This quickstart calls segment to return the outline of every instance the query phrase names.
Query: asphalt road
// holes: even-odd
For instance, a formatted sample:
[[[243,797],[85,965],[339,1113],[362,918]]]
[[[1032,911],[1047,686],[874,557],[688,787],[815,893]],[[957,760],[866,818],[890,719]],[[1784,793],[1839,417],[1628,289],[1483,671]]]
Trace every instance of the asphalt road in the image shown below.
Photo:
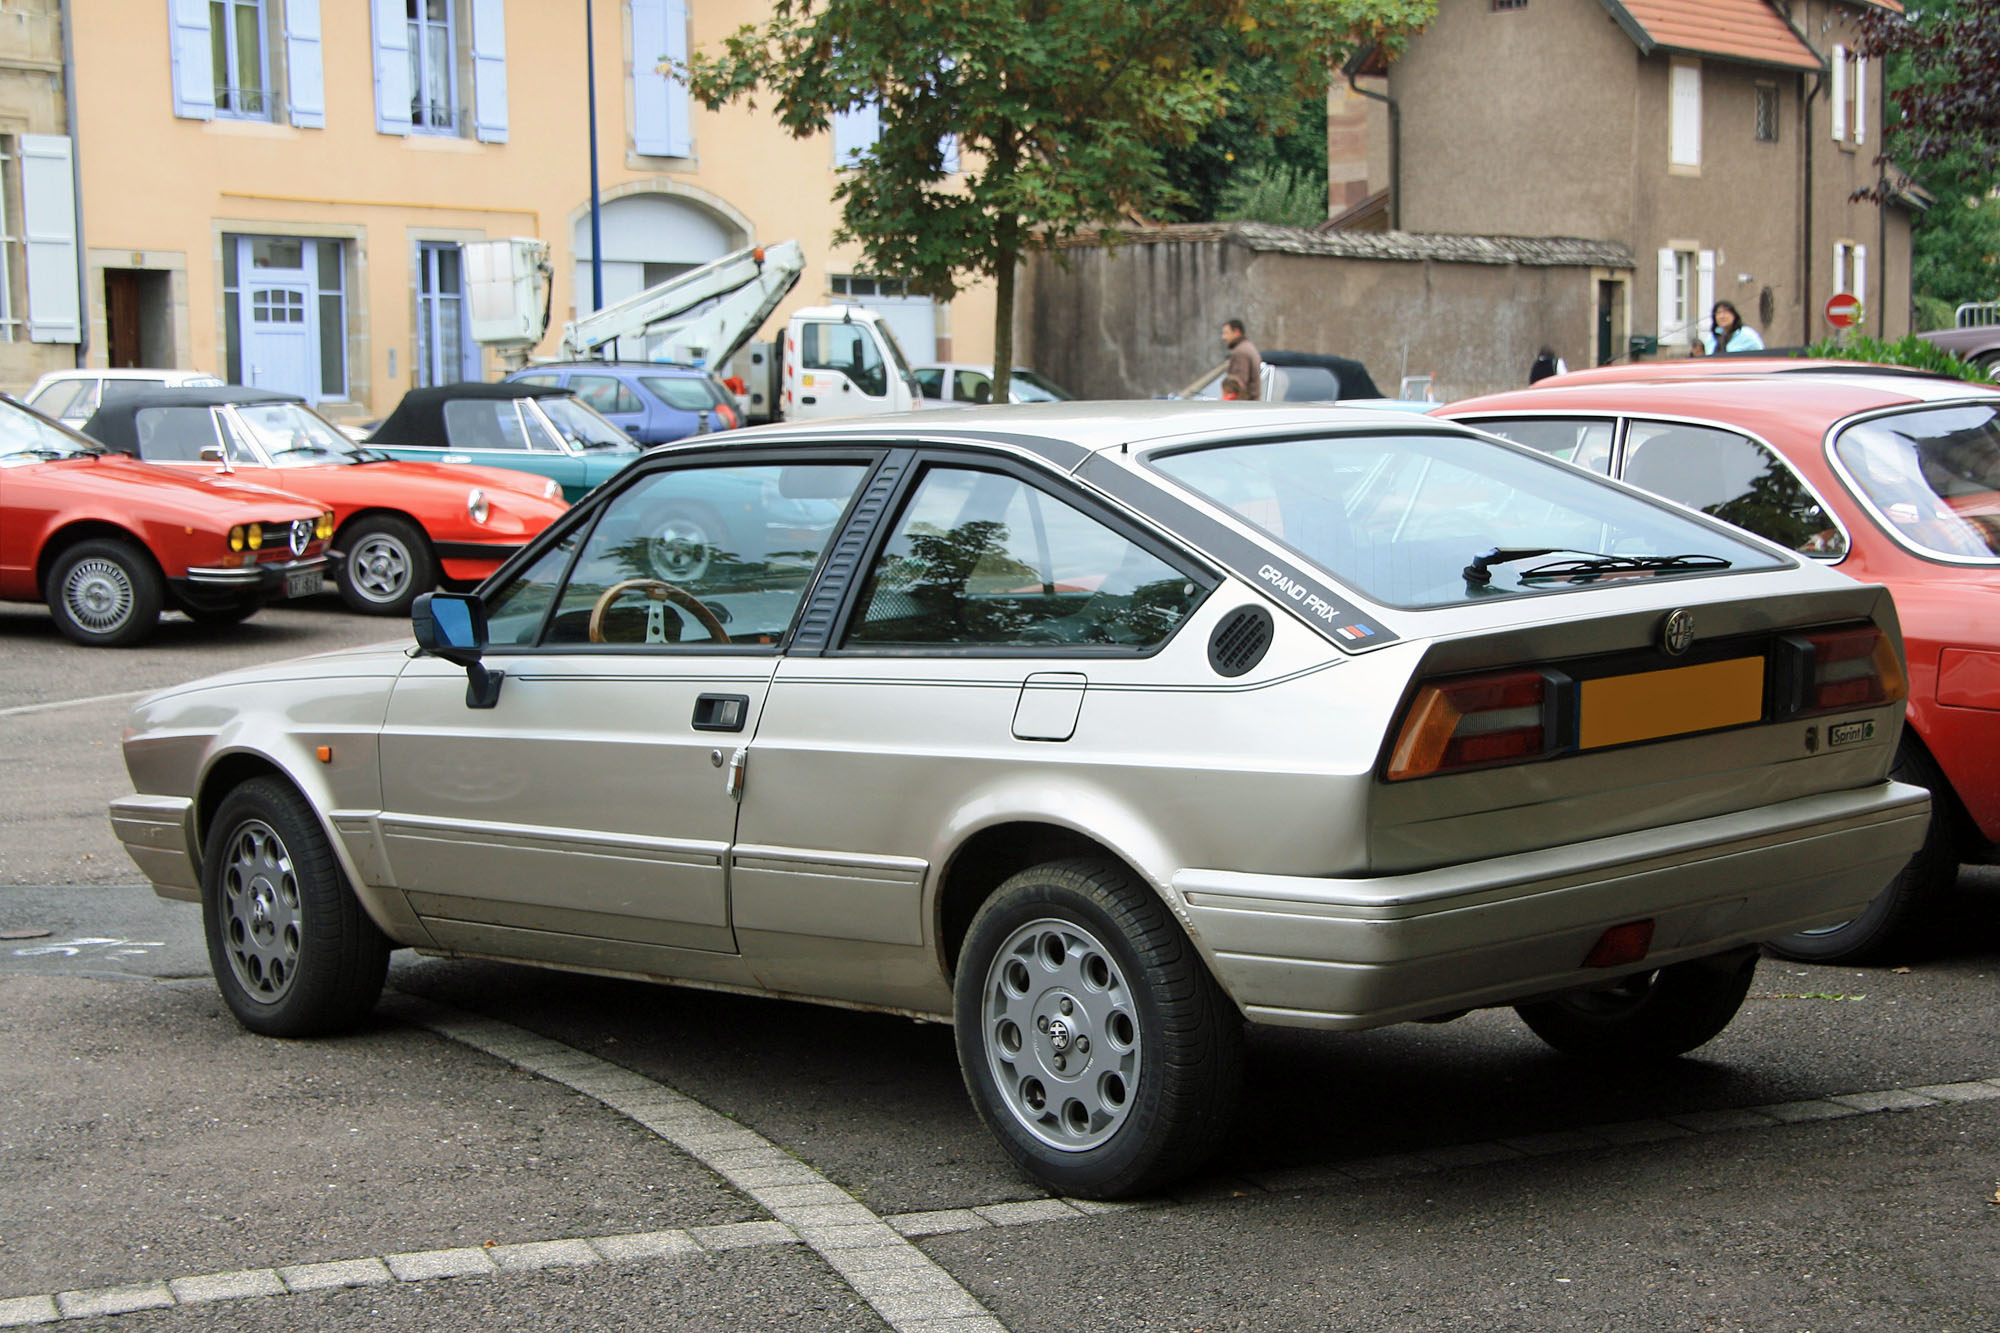
[[[72,648],[33,607],[0,612],[0,1107],[0,1328],[45,1320],[81,1330],[553,1328],[1015,1330],[1994,1330],[2000,1322],[2000,872],[1968,872],[1946,921],[1899,969],[1819,968],[1766,959],[1738,1022],[1695,1057],[1646,1074],[1612,1078],[1555,1057],[1506,1011],[1343,1037],[1256,1035],[1238,1134],[1216,1167],[1177,1197],[1112,1211],[1053,1201],[1013,1172],[968,1108],[945,1027],[793,1004],[399,954],[374,1025],[340,1040],[277,1043],[238,1028],[209,982],[197,908],[155,899],[109,835],[104,801],[127,788],[117,749],[124,708],[143,689],[238,665],[404,635],[401,623],[350,616],[332,598],[214,631],[169,618],[151,644],[121,653]]]

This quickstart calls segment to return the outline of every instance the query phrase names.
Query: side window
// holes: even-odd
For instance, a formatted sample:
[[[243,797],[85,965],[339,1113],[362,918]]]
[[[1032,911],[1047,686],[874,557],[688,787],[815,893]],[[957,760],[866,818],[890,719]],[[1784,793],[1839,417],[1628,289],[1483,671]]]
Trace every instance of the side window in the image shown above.
[[[27,405],[49,417],[60,418],[68,414],[71,406],[92,382],[83,380],[60,380],[52,383],[28,401]]]
[[[845,640],[847,646],[1030,647],[1056,651],[1069,646],[1151,647],[1164,641],[1201,599],[1201,587],[1182,572],[1081,511],[1010,475],[940,465],[926,471],[867,578]]]
[[[108,403],[152,392],[165,387],[164,381],[159,379],[133,379],[121,378],[104,381],[102,387],[102,402]]]
[[[448,448],[471,450],[526,450],[528,446],[513,399],[459,399],[445,403],[443,412]]]
[[[643,405],[631,388],[615,377],[600,375],[576,375],[571,378],[570,389],[583,403],[602,414],[643,412]]]
[[[940,368],[917,369],[914,373],[921,393],[926,398],[937,399],[942,396],[944,370]]]
[[[199,462],[203,448],[220,448],[221,444],[213,412],[208,407],[181,407],[142,408],[135,415],[135,426],[141,458],[146,461],[176,461]]]
[[[606,506],[580,553],[544,642],[568,644],[770,646],[782,639],[855,489],[869,469],[858,463],[801,463],[687,467],[656,472],[622,492]]]
[[[1836,523],[1786,463],[1760,443],[1730,431],[1682,424],[1635,421],[1630,427],[1624,481],[1743,528],[1789,549],[1819,557],[1837,557],[1845,553],[1847,543]]]
[[[510,382],[552,387],[558,386],[561,376],[551,373],[538,373],[511,377]]]
[[[1608,419],[1546,418],[1486,419],[1467,421],[1467,425],[1607,476],[1610,472],[1615,423]]]
[[[827,323],[810,323],[805,325],[800,362],[805,369],[836,371],[845,374],[859,391],[878,398],[887,394],[887,373],[879,350],[866,325]]]
[[[978,372],[958,371],[954,377],[953,401],[981,404],[991,404],[993,391],[991,377]]]
[[[538,635],[566,568],[580,541],[579,532],[573,531],[490,598],[487,607],[489,645],[516,646],[531,644]]]
[[[643,385],[670,407],[680,410],[700,412],[714,408],[719,400],[711,383],[705,379],[689,378],[648,377],[640,379]],[[635,405],[631,410],[639,410]]]

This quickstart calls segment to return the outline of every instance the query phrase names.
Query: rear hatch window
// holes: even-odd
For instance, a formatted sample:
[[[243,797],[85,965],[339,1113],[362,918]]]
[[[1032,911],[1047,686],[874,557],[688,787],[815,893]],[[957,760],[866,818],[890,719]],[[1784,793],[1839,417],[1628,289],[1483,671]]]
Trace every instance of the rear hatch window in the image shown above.
[[[1921,554],[1958,563],[2000,563],[2000,403],[1935,407],[1873,418],[1848,427],[1836,439],[1833,452],[1846,479],[1884,529]]]
[[[1611,484],[1525,451],[1466,435],[1414,433],[1338,435],[1205,446],[1151,456],[1152,467],[1244,520],[1379,604],[1412,609],[1436,608],[1487,599],[1576,591],[1635,578],[1685,577],[1787,567],[1785,558]]]

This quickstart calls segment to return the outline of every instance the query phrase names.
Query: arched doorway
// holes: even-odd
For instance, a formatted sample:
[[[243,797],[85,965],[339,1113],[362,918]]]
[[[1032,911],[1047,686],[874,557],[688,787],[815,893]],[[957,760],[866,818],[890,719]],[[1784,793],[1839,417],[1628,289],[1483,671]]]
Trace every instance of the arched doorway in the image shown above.
[[[698,202],[662,192],[644,191],[605,199],[600,207],[603,254],[603,304],[609,305],[685,271],[721,257],[750,243],[744,227],[736,220]],[[587,205],[574,220],[572,231],[575,305],[579,317],[593,310],[590,214]]]

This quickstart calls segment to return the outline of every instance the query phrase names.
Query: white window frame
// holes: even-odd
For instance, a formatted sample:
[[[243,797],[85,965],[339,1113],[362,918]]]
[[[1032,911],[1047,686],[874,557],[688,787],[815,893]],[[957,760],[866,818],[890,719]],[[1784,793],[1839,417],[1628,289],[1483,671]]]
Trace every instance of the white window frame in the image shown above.
[[[269,42],[269,16],[264,0],[209,0],[213,4],[222,4],[224,22],[218,31],[211,16],[209,37],[212,62],[219,46],[225,77],[235,79],[240,56],[237,12],[246,10],[254,13],[259,85],[254,89],[239,88],[231,84],[215,85],[212,96],[215,118],[272,122],[275,118],[275,103]],[[241,99],[235,95],[252,92],[259,101],[259,109],[252,110],[228,104]]]
[[[1837,142],[1858,146],[1867,143],[1868,103],[1868,58],[1845,45],[1835,44],[1831,56],[1832,92],[1830,107],[1831,135]]]
[[[1865,243],[1835,241],[1833,254],[1834,264],[1833,270],[1834,294],[1853,294],[1860,303],[1862,317],[1857,325],[1864,328],[1868,326],[1867,282],[1868,247]]]
[[[1703,101],[1701,62],[1689,57],[1672,57],[1670,61],[1668,91],[1669,169],[1678,173],[1698,174],[1702,163]]]
[[[17,316],[15,301],[15,264],[21,241],[17,226],[18,192],[17,153],[14,135],[0,136],[0,342],[16,342],[25,322]]]
[[[443,0],[446,16],[440,21],[424,17],[428,0],[405,0],[405,36],[411,79],[411,133],[456,136],[460,133],[461,116],[458,107],[457,32],[458,0]],[[443,102],[438,102],[429,96],[428,80],[435,43],[441,40],[445,45]],[[442,111],[445,118],[442,123],[419,119],[419,107],[427,115]],[[408,17],[408,9],[414,4],[418,17]]]
[[[1714,300],[1715,253],[1691,242],[1675,241],[1659,251],[1657,319],[1659,345],[1663,348],[1689,348],[1699,341]]]

